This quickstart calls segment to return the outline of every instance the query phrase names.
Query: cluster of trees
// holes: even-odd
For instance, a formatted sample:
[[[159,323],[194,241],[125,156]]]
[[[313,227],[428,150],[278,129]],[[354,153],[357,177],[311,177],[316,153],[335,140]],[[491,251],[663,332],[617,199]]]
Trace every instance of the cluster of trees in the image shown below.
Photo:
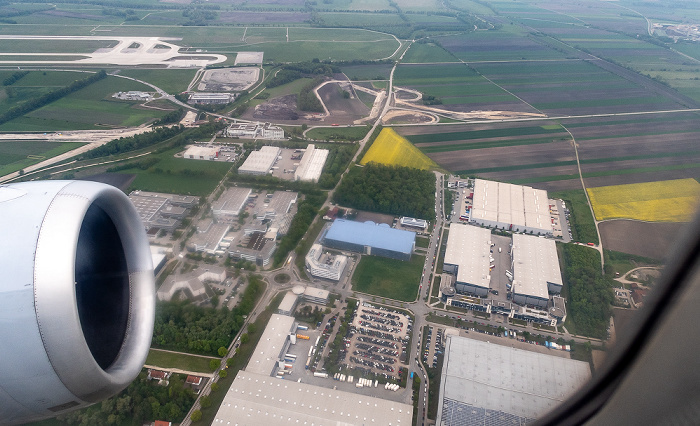
[[[344,206],[365,210],[396,215],[402,215],[431,220],[435,219],[435,176],[432,172],[410,168],[369,163],[363,167],[353,167],[339,185],[333,197],[335,202]]]
[[[314,88],[321,84],[325,79],[322,77],[316,77],[314,80],[305,85],[300,92],[297,99],[297,108],[302,111],[319,112],[324,112],[323,106],[314,91]]]
[[[439,105],[443,103],[441,99],[437,97],[430,95],[423,95],[422,98],[422,103],[425,105]]]
[[[196,306],[186,301],[159,302],[157,305],[153,339],[153,345],[167,349],[217,356],[219,347],[228,347],[233,338],[237,334],[244,322],[243,316],[250,314],[257,300],[264,291],[264,284],[259,276],[249,276],[249,283],[244,292],[238,305],[232,311],[225,307],[221,309],[207,308]]]
[[[30,72],[28,71],[18,71],[13,73],[10,77],[5,78],[3,81],[3,86],[8,86],[13,84],[25,76]]]
[[[280,241],[274,256],[274,265],[280,265],[285,259],[289,252],[297,246],[313,221],[326,199],[326,194],[318,190],[307,192],[303,201],[298,204],[298,210],[291,223],[288,232]]]
[[[586,247],[572,244],[562,244],[563,256],[563,276],[568,295],[568,314],[574,324],[576,334],[605,339],[607,335],[607,329],[611,312],[611,305],[614,299],[611,280],[602,274],[599,254],[594,250]]]
[[[58,420],[71,425],[85,426],[114,424],[125,425],[140,425],[158,420],[165,420],[175,423],[181,422],[196,399],[194,392],[190,388],[184,387],[184,377],[175,373],[170,377],[168,386],[161,386],[154,380],[148,380],[146,371],[142,371],[137,379],[132,382],[126,389],[117,395],[85,409],[59,416]]]
[[[158,126],[172,123],[179,122],[184,113],[182,106],[176,110],[174,110],[166,114],[162,117],[154,122],[153,122],[152,126]]]
[[[127,9],[123,10],[114,8],[102,8],[102,15],[123,17],[127,21],[136,21],[140,19],[136,13],[133,9]]]
[[[188,26],[206,26],[212,21],[216,20],[219,14],[214,10],[219,9],[219,5],[201,5],[199,4],[193,7],[191,6],[187,8],[182,12],[182,16],[189,19],[181,25]]]
[[[326,146],[319,146],[325,149],[329,149],[329,153],[321,175],[318,182],[319,186],[324,189],[330,189],[334,188],[340,179],[349,162],[351,161],[357,149],[357,145],[353,144],[351,145],[335,145],[330,147]]]
[[[0,115],[0,124],[1,124],[24,115],[28,113],[51,103],[70,94],[86,87],[97,81],[104,79],[108,75],[102,70],[83,79],[77,80],[66,86],[49,92],[34,98],[28,100],[8,110]]]
[[[321,321],[322,321],[325,314],[323,309],[322,311],[317,305],[312,310],[312,306],[307,305],[302,308],[295,313],[295,318],[305,321],[312,324],[316,324]]]
[[[348,324],[350,324],[353,316],[357,307],[357,302],[353,300],[348,300],[348,305],[336,335],[333,341],[329,343],[329,353],[324,362],[324,367],[329,374],[334,374],[340,371],[341,355],[344,350],[345,352],[345,344],[344,339],[348,332]]]

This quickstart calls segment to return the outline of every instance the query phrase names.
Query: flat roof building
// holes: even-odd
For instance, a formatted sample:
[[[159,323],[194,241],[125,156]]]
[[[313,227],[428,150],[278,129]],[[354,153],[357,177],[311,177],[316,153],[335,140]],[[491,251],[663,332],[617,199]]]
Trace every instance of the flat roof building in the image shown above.
[[[254,263],[259,266],[267,266],[272,258],[277,246],[275,238],[268,238],[267,232],[259,231],[255,231],[249,234],[244,235],[239,244],[235,246],[229,246],[229,256],[233,259],[243,259]]]
[[[447,336],[440,386],[437,420],[439,425],[450,426],[482,424],[525,424],[545,414],[560,404],[587,382],[591,376],[589,364],[563,357],[528,351],[458,336]]]
[[[297,304],[298,299],[298,295],[288,291],[278,306],[277,314],[291,316],[294,311]]]
[[[513,302],[525,305],[532,305],[542,308],[548,308],[549,293],[559,294],[563,286],[555,242],[552,240],[528,235],[514,234],[512,251],[513,261]]]
[[[311,287],[307,287],[304,292],[302,296],[305,300],[314,303],[324,305],[328,302],[329,295],[329,291],[327,290]]]
[[[295,318],[290,316],[277,314],[272,314],[267,326],[263,332],[246,368],[246,372],[254,373],[266,376],[271,379],[278,366],[278,362],[285,354],[289,345],[289,335],[296,331],[296,325]]]
[[[394,229],[385,224],[376,224],[370,221],[364,222],[358,222],[342,219],[336,219],[321,240],[323,245],[342,250],[347,250],[369,255],[373,255],[409,261],[415,245],[415,232]]]
[[[188,247],[189,251],[202,252],[209,254],[221,254],[224,252],[220,250],[223,240],[230,229],[232,225],[225,223],[215,223],[210,219],[203,219],[197,225],[197,232],[192,236],[188,242]],[[217,253],[217,251],[221,251],[221,253]]]
[[[306,149],[297,169],[294,174],[295,180],[300,181],[318,182],[320,176],[326,161],[329,151],[325,149],[316,149],[313,144],[309,144]]]
[[[306,256],[305,261],[306,266],[310,274],[316,277],[337,281],[339,280],[347,264],[347,257],[342,255],[336,255],[325,253],[323,251],[323,247],[319,244],[314,244]]]
[[[218,158],[220,149],[219,147],[212,147],[200,146],[194,145],[189,147],[183,154],[183,158],[187,159],[208,160],[213,160]]]
[[[479,296],[487,296],[490,286],[490,263],[489,258],[491,243],[491,234],[488,229],[462,224],[451,224],[449,232],[443,267],[443,271],[455,275],[455,288],[457,292],[473,294]]]
[[[212,213],[215,219],[219,222],[228,223],[232,223],[238,219],[238,216],[245,205],[251,193],[251,188],[231,187],[226,190],[212,205]]]
[[[470,222],[489,227],[520,232],[531,232],[535,234],[552,234],[552,227],[549,206],[549,200],[546,191],[532,188],[527,186],[514,185],[506,183],[475,179],[473,196],[471,201],[473,205],[469,218]],[[460,210],[462,214],[467,208],[468,197],[464,197]]]
[[[427,220],[408,217],[401,217],[400,222],[401,226],[406,227],[410,227],[420,229],[424,231],[428,228],[428,224]]]
[[[264,146],[258,151],[253,151],[239,168],[237,172],[243,174],[262,175],[266,175],[274,165],[281,153],[281,149],[279,147],[269,146]]]
[[[129,198],[137,210],[147,232],[151,230],[158,230],[173,231],[180,222],[180,220],[186,216],[189,208],[193,207],[196,203],[197,197],[141,191],[134,191],[129,194]]]
[[[213,93],[202,92],[191,94],[187,102],[189,104],[227,104],[235,99],[235,94],[227,93]]]

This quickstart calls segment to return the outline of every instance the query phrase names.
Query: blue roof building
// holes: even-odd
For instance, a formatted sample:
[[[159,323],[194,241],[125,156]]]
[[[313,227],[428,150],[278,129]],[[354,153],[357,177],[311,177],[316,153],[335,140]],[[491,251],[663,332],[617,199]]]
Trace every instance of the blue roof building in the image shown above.
[[[358,222],[341,219],[336,219],[326,233],[322,239],[322,244],[327,247],[358,252],[363,254],[374,255],[409,261],[415,245],[415,232],[394,229],[385,224],[376,224],[370,221],[364,222]]]

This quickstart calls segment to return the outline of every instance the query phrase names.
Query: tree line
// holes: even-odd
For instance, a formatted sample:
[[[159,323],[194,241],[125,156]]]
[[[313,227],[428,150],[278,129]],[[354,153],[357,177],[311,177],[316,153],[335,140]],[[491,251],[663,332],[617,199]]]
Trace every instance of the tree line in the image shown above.
[[[347,207],[395,215],[401,215],[431,220],[435,219],[435,176],[432,172],[410,168],[369,163],[363,167],[353,167],[341,182],[333,196],[334,202]]]
[[[10,77],[4,79],[3,82],[3,86],[8,86],[13,84],[18,81],[29,73],[29,71],[18,71],[13,73]]]
[[[559,244],[563,252],[562,260],[563,266],[562,270],[566,290],[568,294],[568,314],[574,324],[576,334],[603,339],[607,337],[607,330],[611,313],[611,305],[614,299],[611,280],[602,274],[599,254],[595,250],[575,244]]]
[[[66,86],[49,92],[34,98],[30,99],[25,102],[10,109],[0,115],[0,124],[1,124],[24,115],[51,103],[70,94],[86,87],[97,81],[104,79],[107,75],[105,71],[102,70],[83,79],[77,80]]]

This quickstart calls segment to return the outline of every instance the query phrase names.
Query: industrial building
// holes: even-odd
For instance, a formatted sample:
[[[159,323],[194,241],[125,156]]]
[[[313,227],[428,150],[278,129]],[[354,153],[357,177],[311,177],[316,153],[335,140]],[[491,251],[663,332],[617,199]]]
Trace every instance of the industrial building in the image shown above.
[[[285,296],[280,303],[278,307],[277,314],[291,316],[295,309],[298,301],[298,295],[290,291],[285,294]]]
[[[313,144],[309,144],[306,149],[297,169],[294,174],[294,180],[301,181],[317,182],[320,176],[329,153],[329,150],[323,149],[316,149]]]
[[[226,190],[217,200],[212,203],[212,213],[217,222],[226,223],[234,223],[238,218],[238,216],[245,205],[252,191],[250,188],[232,187]]]
[[[399,222],[402,227],[415,228],[425,232],[428,226],[427,220],[408,217],[401,217]]]
[[[394,229],[386,224],[376,224],[372,221],[358,222],[342,219],[336,219],[321,239],[321,243],[325,246],[342,250],[347,250],[369,255],[374,255],[408,261],[415,247],[415,232]]]
[[[437,424],[446,426],[495,424],[502,425],[522,425],[528,423],[550,411],[565,400],[587,382],[591,376],[589,364],[564,357],[518,349],[508,346],[453,335],[447,337],[439,394]]]
[[[153,96],[151,93],[139,91],[129,91],[125,92],[118,92],[112,95],[114,97],[121,100],[138,101],[142,101],[147,102],[152,100]]]
[[[450,227],[443,265],[443,271],[455,275],[455,288],[457,292],[472,294],[478,296],[487,296],[490,286],[490,259],[491,235],[490,230],[474,226],[453,223]]]
[[[273,125],[270,123],[259,124],[261,123],[234,123],[226,129],[225,133],[227,137],[251,138],[276,139],[284,139],[284,131],[281,127]]]
[[[156,293],[158,300],[165,301],[171,300],[175,293],[180,290],[185,290],[189,292],[191,296],[196,299],[212,297],[214,293],[208,294],[207,290],[203,283],[208,282],[222,283],[226,278],[226,271],[222,268],[212,267],[202,271],[198,269],[187,275],[168,279],[160,287]]]
[[[547,235],[553,232],[549,208],[549,199],[546,191],[512,184],[475,179],[473,194],[463,197],[460,212],[460,217],[468,217],[471,223],[488,227],[509,230],[516,232],[531,232],[535,234]],[[470,209],[469,203],[473,204]]]
[[[231,225],[227,223],[216,223],[211,219],[204,219],[197,222],[196,232],[189,240],[187,245],[188,251],[201,252],[212,255],[223,255],[225,252],[221,246],[227,234],[230,229]]]
[[[198,93],[192,93],[189,97],[187,104],[226,104],[232,102],[235,98],[235,94],[227,93],[213,93],[202,92]]]
[[[258,202],[253,210],[252,215],[254,219],[247,227],[251,229],[262,230],[268,230],[271,234],[270,238],[286,235],[292,220],[296,212],[295,207],[298,196],[298,192],[284,191],[275,191],[271,193],[267,193],[262,201],[262,203]]]
[[[340,279],[347,264],[347,257],[342,255],[336,255],[323,252],[323,247],[319,244],[314,244],[306,256],[305,261],[306,267],[311,275],[321,278],[337,281]]]
[[[559,294],[563,286],[555,242],[549,239],[526,235],[514,234],[512,252],[513,283],[512,284],[513,302],[525,305],[531,305],[547,309],[550,293]]]
[[[272,258],[277,246],[276,240],[266,232],[260,231],[255,231],[250,234],[244,235],[239,244],[234,247],[229,245],[229,256],[235,260],[246,260],[254,263],[259,266],[267,266]]]
[[[328,302],[329,294],[330,294],[328,290],[321,289],[312,287],[307,287],[302,295],[303,299],[309,302],[322,305],[326,305]]]
[[[170,232],[174,230],[179,224],[180,220],[186,216],[190,208],[196,205],[198,197],[139,191],[134,191],[129,194],[129,198],[135,207],[144,225],[145,230],[151,235],[154,235],[153,230],[164,230]]]
[[[258,151],[253,151],[239,168],[237,173],[256,175],[266,175],[274,165],[281,153],[281,149],[278,147],[268,146],[264,146]]]
[[[295,337],[296,324],[293,317],[273,314],[256,347],[245,370],[239,372],[224,398],[212,424],[217,425],[237,424],[275,426],[286,426],[292,424],[320,425],[361,424],[389,425],[393,426],[410,425],[412,420],[412,406],[401,403],[300,382],[282,380],[274,377],[290,346],[296,341]]]
[[[212,147],[200,146],[194,145],[187,148],[187,150],[183,154],[183,158],[187,159],[208,160],[214,160],[219,157],[220,147]]]

